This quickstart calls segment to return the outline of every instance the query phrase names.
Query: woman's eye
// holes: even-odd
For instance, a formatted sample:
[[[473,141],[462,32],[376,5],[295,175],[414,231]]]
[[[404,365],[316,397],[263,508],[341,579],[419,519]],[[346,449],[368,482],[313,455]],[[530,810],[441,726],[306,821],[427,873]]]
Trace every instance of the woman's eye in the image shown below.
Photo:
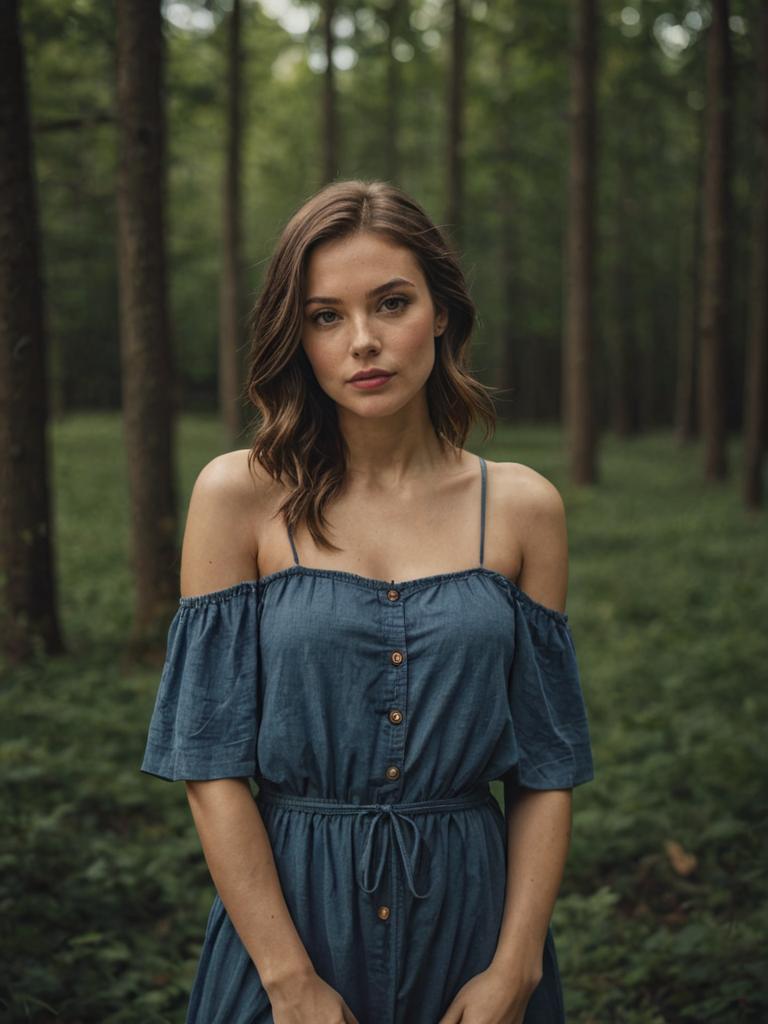
[[[407,297],[403,296],[389,296],[384,299],[382,304],[391,303],[399,304],[393,307],[391,306],[387,307],[387,311],[392,312],[396,312],[406,307],[409,301]]]
[[[383,299],[381,305],[385,312],[392,313],[397,313],[403,310],[411,301],[408,297],[392,295]],[[326,309],[313,314],[311,318],[314,323],[320,326],[330,325],[334,323],[337,314],[334,310]]]
[[[336,315],[333,310],[322,310],[313,316],[312,318],[315,323],[321,324],[325,324],[332,323],[332,320],[321,320],[320,318],[330,314],[332,316]]]

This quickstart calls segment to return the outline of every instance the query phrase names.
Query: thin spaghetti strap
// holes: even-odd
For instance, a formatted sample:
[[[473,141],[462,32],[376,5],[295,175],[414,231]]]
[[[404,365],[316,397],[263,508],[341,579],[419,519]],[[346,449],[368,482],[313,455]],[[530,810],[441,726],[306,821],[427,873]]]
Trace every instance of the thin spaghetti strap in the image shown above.
[[[480,542],[480,550],[479,565],[483,567],[485,534],[486,504],[486,499],[487,485],[486,487],[487,471],[486,462],[482,456],[479,456],[481,467],[481,519]]]
[[[288,525],[287,528],[288,535],[292,550],[295,564],[298,565],[300,564],[290,525]]]

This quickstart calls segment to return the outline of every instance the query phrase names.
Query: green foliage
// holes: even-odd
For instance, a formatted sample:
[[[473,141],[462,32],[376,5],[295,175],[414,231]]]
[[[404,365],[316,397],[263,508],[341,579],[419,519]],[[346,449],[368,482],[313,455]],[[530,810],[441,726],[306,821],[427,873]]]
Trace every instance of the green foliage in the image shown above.
[[[464,262],[481,315],[476,354],[479,376],[516,388],[507,407],[518,418],[555,416],[558,406],[556,375],[562,326],[562,262],[568,139],[569,5],[562,0],[496,0],[467,3]],[[653,394],[643,422],[671,422],[680,312],[692,302],[701,135],[707,7],[693,0],[632,3],[599,4],[598,389],[607,408],[613,387],[612,360],[620,339],[635,342],[645,394]],[[114,190],[116,165],[114,0],[23,0],[24,34],[28,57],[51,336],[56,408],[114,407],[120,404]],[[212,30],[183,29],[167,20],[168,242],[172,332],[185,409],[210,408],[215,405],[226,62],[224,3],[189,0],[187,8],[209,11]],[[279,229],[296,207],[321,184],[322,79],[314,59],[321,48],[319,5],[296,2],[311,24],[306,36],[292,34],[253,0],[243,3],[243,239],[247,301],[254,299]],[[440,0],[411,0],[394,37],[400,73],[398,183],[414,194],[441,225],[445,216],[449,6]],[[351,66],[336,73],[340,136],[339,177],[383,177],[388,164],[387,3],[352,0],[338,8],[339,45],[352,55]],[[733,0],[733,43],[737,69],[734,105],[733,301],[729,313],[735,354],[742,352],[756,160],[754,145],[756,0]],[[521,367],[502,371],[506,347],[519,351]],[[85,118],[81,126],[51,130],[52,124]],[[88,122],[95,113],[113,120]]]
[[[765,946],[768,881],[765,874],[768,695],[765,690],[768,539],[762,520],[745,516],[734,488],[700,484],[697,448],[677,449],[666,434],[627,445],[605,438],[600,489],[575,489],[566,482],[559,431],[527,428],[501,431],[482,451],[491,459],[525,462],[558,484],[568,509],[572,569],[568,611],[578,654],[594,744],[596,779],[575,791],[572,849],[552,925],[572,1024],[758,1023],[768,1016]],[[69,654],[10,672],[0,698],[0,775],[5,822],[0,837],[0,1016],[10,1024],[64,1021],[86,1024],[181,1024],[213,892],[183,790],[138,772],[161,666],[142,670],[122,663],[132,601],[127,534],[127,495],[119,421],[109,414],[65,418],[53,430],[61,607]],[[186,501],[198,469],[225,447],[217,420],[184,417],[179,431],[180,493]],[[694,871],[682,875],[670,840],[696,859]]]

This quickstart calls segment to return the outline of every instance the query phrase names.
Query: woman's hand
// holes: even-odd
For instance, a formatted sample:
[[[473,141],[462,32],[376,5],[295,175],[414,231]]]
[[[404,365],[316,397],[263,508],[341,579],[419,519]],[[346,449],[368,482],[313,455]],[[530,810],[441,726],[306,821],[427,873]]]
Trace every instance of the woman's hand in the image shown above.
[[[486,970],[471,978],[459,991],[438,1024],[522,1024],[528,1003],[542,976],[532,976],[518,974],[499,965],[492,964]]]
[[[328,984],[314,971],[269,988],[268,993],[272,1009],[274,1024],[306,1024],[310,1021],[314,1024],[358,1024],[357,1019],[338,992]]]

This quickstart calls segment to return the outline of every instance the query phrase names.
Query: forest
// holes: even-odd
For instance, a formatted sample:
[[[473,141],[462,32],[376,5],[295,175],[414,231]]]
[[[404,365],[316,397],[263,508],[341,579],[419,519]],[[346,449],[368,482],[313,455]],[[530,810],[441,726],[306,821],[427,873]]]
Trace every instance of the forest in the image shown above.
[[[0,778],[3,827],[0,831],[0,1017],[12,1024],[181,1024],[210,903],[211,883],[181,786],[164,786],[138,771],[179,586],[179,555],[187,500],[199,470],[217,454],[248,446],[257,413],[243,396],[248,317],[280,230],[293,211],[325,182],[348,178],[391,181],[415,196],[455,246],[479,312],[469,369],[490,391],[498,419],[493,437],[474,430],[466,446],[492,460],[524,462],[558,485],[568,513],[570,579],[568,607],[594,742],[596,779],[575,794],[572,848],[553,920],[569,1019],[574,1024],[758,1024],[768,1019],[767,749],[768,683],[766,476],[768,372],[768,0],[20,0],[0,6]]]

